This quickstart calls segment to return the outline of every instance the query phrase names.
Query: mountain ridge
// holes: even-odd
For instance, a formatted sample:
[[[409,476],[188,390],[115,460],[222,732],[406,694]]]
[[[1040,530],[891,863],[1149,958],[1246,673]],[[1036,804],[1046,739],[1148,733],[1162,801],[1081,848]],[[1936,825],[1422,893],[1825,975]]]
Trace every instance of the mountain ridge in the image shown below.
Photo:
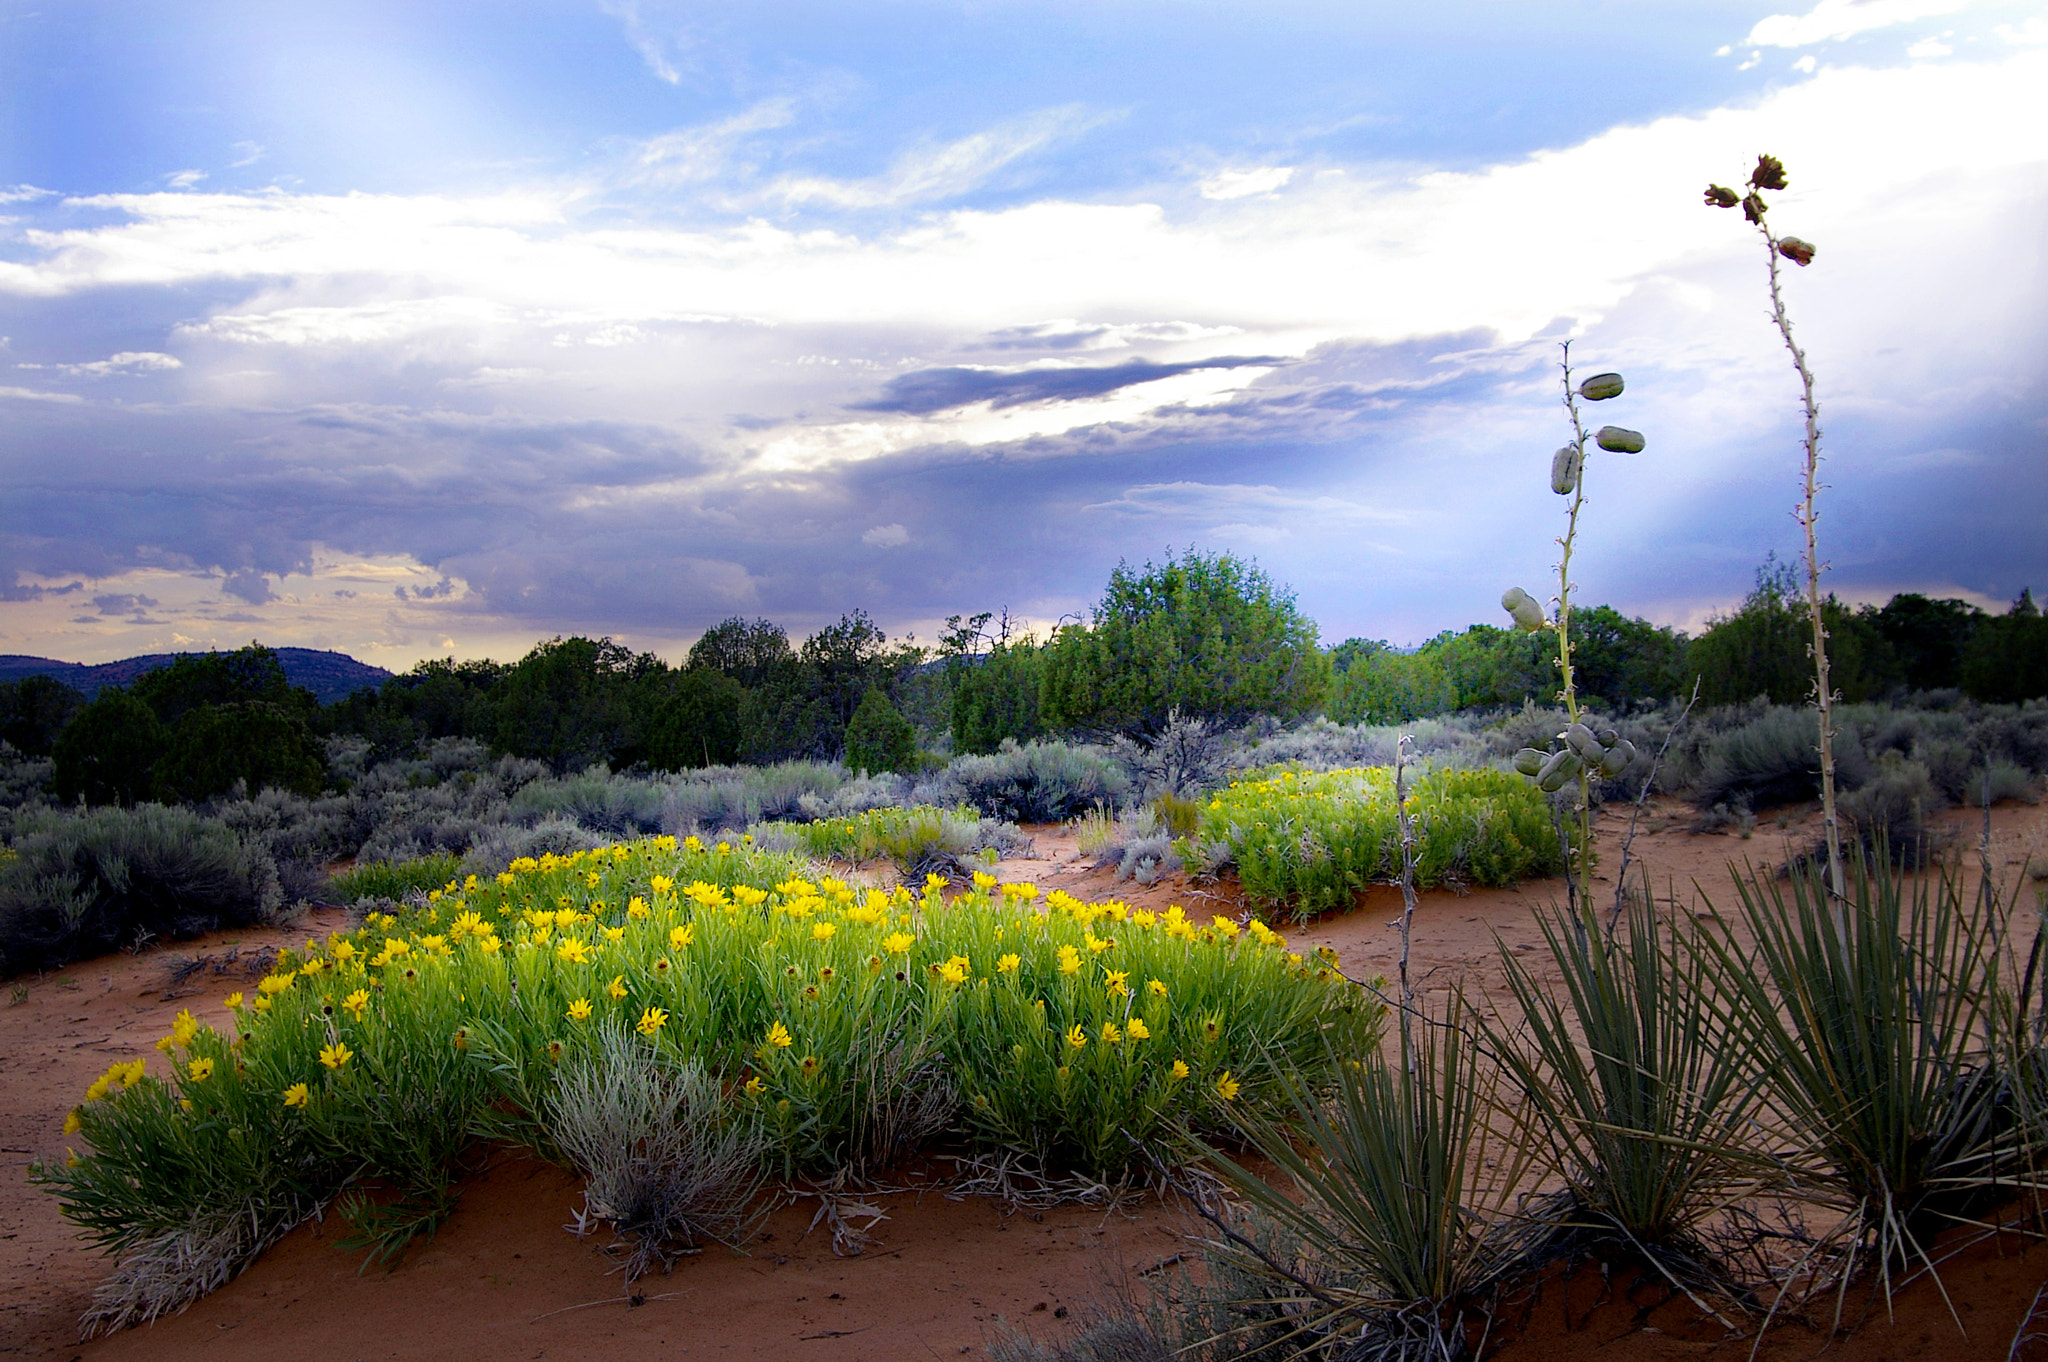
[[[100,664],[85,664],[25,655],[0,655],[0,682],[11,682],[38,675],[52,677],[92,698],[108,686],[127,686],[148,672],[171,664],[177,656],[204,656],[199,652],[142,655]],[[378,686],[393,673],[340,652],[292,647],[273,648],[290,683],[310,690],[322,704],[331,704],[362,688]]]

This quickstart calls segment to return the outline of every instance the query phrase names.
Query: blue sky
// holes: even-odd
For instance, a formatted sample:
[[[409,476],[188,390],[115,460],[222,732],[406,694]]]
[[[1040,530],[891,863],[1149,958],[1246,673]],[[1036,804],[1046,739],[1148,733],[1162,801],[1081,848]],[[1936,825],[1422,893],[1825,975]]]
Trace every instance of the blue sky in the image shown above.
[[[1770,149],[1792,168],[1773,221],[1821,246],[1789,298],[1821,380],[1831,481],[1821,528],[1833,587],[1856,600],[1916,589],[1997,604],[2048,581],[2048,7],[1995,0],[1524,4],[1287,4],[29,3],[0,4],[0,650],[87,660],[247,641],[339,648],[394,668],[431,655],[512,657],[552,633],[608,634],[673,657],[721,617],[766,614],[799,636],[855,607],[928,641],[945,615],[1003,608],[1042,627],[1088,607],[1113,566],[1195,547],[1257,558],[1337,640],[1355,634],[1407,642],[1498,615],[1504,585],[1544,593],[1562,506],[1547,490],[1561,339],[1587,368],[1625,371],[1630,391],[1598,414],[1649,435],[1644,455],[1594,461],[1578,576],[1586,597],[1690,628],[1739,598],[1765,552],[1796,549],[1797,390],[1763,306],[1761,248],[1735,214],[1706,211],[1698,194]]]

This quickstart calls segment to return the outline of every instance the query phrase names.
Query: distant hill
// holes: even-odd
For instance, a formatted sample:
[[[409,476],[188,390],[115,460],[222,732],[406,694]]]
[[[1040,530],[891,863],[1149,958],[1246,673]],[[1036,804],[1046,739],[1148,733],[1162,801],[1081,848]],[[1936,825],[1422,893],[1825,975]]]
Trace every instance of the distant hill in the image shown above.
[[[339,652],[280,646],[274,650],[290,683],[311,690],[322,704],[333,703],[364,687],[376,687],[392,674],[386,669],[361,662]],[[128,685],[147,672],[169,665],[177,654],[156,654],[91,665],[20,655],[0,655],[0,683],[37,675],[49,676],[93,698],[103,687]]]

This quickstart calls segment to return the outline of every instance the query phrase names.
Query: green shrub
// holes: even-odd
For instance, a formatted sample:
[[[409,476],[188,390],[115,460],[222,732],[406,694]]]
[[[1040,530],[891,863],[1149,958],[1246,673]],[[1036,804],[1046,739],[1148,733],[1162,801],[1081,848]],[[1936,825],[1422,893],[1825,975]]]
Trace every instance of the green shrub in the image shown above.
[[[1333,683],[1325,712],[1337,723],[1396,724],[1443,713],[1456,707],[1457,691],[1440,661],[1434,655],[1397,653],[1384,644],[1367,643],[1348,654],[1335,653],[1345,664]]]
[[[89,804],[130,804],[148,797],[154,789],[153,767],[169,736],[153,709],[125,689],[105,689],[72,720],[53,745],[53,790],[65,803],[82,799]]]
[[[343,902],[351,904],[365,900],[400,902],[415,893],[423,894],[443,887],[461,876],[462,858],[452,853],[435,853],[412,860],[397,862],[362,862],[336,874],[331,881],[331,892]]]
[[[869,687],[845,732],[845,765],[850,770],[864,772],[901,772],[914,769],[917,757],[917,736],[915,728],[897,711],[879,687]]]
[[[27,815],[15,826],[14,855],[0,863],[0,977],[59,966],[151,939],[184,939],[217,929],[266,922],[280,904],[277,869],[262,848],[245,842],[226,826],[185,809],[145,805],[130,809],[106,808],[84,813],[46,811]]]
[[[998,642],[980,659],[961,658],[952,663],[951,733],[958,752],[985,754],[994,751],[1006,741],[1027,742],[1043,734],[1039,697],[1043,667],[1043,649],[1029,639],[1013,643]]]
[[[192,803],[228,793],[239,784],[251,795],[273,787],[304,796],[318,794],[325,777],[324,748],[300,713],[281,705],[260,701],[193,708],[177,721],[152,773],[158,793],[169,800]]]
[[[1689,783],[1691,799],[1701,808],[1744,802],[1755,808],[1816,798],[1819,792],[1817,732],[1809,712],[1791,707],[1770,707],[1755,719],[1707,738]],[[1834,756],[1842,785],[1849,788],[1861,783],[1868,769],[1856,731],[1845,726],[1836,733]]]
[[[1261,569],[1227,555],[1204,555],[1190,550],[1184,557],[1138,571],[1120,563],[1088,625],[1061,628],[1044,651],[1041,707],[1047,723],[1104,734],[1151,735],[1165,726],[1173,713],[1237,723],[1261,713],[1289,719],[1310,713],[1324,701],[1331,664],[1317,644],[1315,626]]]
[[[1248,899],[1262,907],[1283,909],[1296,920],[1347,907],[1368,884],[1392,882],[1400,873],[1401,859],[1390,769],[1378,768],[1309,773],[1288,770],[1265,776],[1248,776],[1210,798],[1203,812],[1196,842],[1226,846]],[[1500,771],[1438,769],[1424,774],[1413,787],[1411,813],[1416,824],[1415,881],[1418,887],[1460,882],[1500,884],[1561,870],[1561,849],[1543,795],[1518,776]]]
[[[48,676],[28,676],[18,681],[0,683],[0,739],[21,753],[33,757],[48,757],[65,726],[85,707],[86,701],[81,693]]]
[[[1009,1155],[1061,1162],[1106,1180],[1176,1157],[1172,1131],[1228,1132],[1235,1112],[1273,1115],[1286,1094],[1264,1067],[1275,1060],[1312,1086],[1329,1083],[1334,1056],[1373,1048],[1380,1010],[1329,970],[1305,966],[1274,933],[1050,896],[1040,912],[1028,887],[959,896],[888,894],[798,878],[801,861],[752,848],[657,841],[514,864],[507,872],[287,957],[236,1007],[233,1039],[182,1016],[167,1041],[164,1073],[123,1064],[92,1087],[74,1118],[83,1149],[76,1162],[36,1167],[72,1219],[112,1246],[130,1246],[236,1203],[306,1210],[369,1178],[400,1193],[383,1209],[352,1203],[362,1241],[390,1250],[447,1214],[459,1161],[477,1133],[523,1139],[553,1156],[570,1106],[591,1104],[592,1083],[564,1090],[561,1075],[603,1076],[606,1036],[632,1030],[662,1064],[715,1076],[737,1122],[757,1122],[772,1171],[821,1175],[899,1155],[937,1127]]]

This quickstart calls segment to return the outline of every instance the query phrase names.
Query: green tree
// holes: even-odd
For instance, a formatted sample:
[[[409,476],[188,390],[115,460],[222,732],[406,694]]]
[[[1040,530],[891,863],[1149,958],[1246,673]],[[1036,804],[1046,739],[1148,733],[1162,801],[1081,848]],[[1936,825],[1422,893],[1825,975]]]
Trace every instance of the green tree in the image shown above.
[[[1458,709],[1520,706],[1526,699],[1546,704],[1553,702],[1558,689],[1555,641],[1545,636],[1476,623],[1460,633],[1447,631],[1426,642],[1417,654],[1437,661],[1452,685]]]
[[[1332,685],[1327,709],[1328,717],[1342,723],[1393,724],[1443,713],[1456,707],[1457,692],[1441,662],[1431,655],[1399,653],[1383,642],[1351,639],[1332,651],[1333,664],[1341,666]]]
[[[723,674],[749,689],[761,687],[776,679],[795,657],[784,629],[768,620],[733,617],[708,629],[693,646],[684,665],[691,670],[707,670]]]
[[[830,710],[842,731],[849,724],[868,691],[892,679],[893,661],[886,648],[887,636],[862,610],[856,610],[806,639],[799,653],[800,661],[811,671],[818,696]]]
[[[558,638],[539,644],[509,670],[492,692],[494,746],[512,754],[546,761],[558,771],[578,770],[597,761],[626,766],[642,758],[640,716],[634,703],[641,679],[665,666],[651,654],[638,654],[608,639]]]
[[[1045,650],[1040,709],[1048,725],[1150,737],[1165,727],[1172,712],[1235,723],[1259,713],[1288,719],[1310,713],[1322,703],[1332,673],[1328,657],[1317,644],[1317,627],[1261,569],[1226,554],[1208,555],[1191,550],[1181,558],[1137,571],[1120,562],[1089,622],[1059,629]]]
[[[1024,743],[1045,733],[1040,711],[1040,693],[1043,676],[1043,649],[1029,638],[1012,643],[997,642],[980,658],[965,658],[952,674],[951,729],[956,749],[965,753],[992,753],[1008,738]]]
[[[845,763],[850,768],[872,773],[886,771],[901,772],[913,769],[918,758],[915,727],[897,711],[880,687],[870,687],[864,694],[845,733]]]
[[[1759,568],[1755,586],[1735,613],[1718,618],[1689,647],[1686,664],[1699,675],[1703,704],[1735,703],[1761,696],[1776,704],[1799,704],[1812,698],[1814,684],[1810,624],[1794,571],[1772,558]],[[1858,614],[1830,596],[1822,601],[1822,617],[1829,636],[1830,683],[1843,700],[1853,703],[1875,698],[1889,688],[1896,676],[1889,649],[1868,616]]]
[[[1962,686],[1974,698],[1988,702],[2011,703],[2048,695],[2048,618],[2044,618],[2029,591],[2025,589],[2006,614],[1982,619],[1961,659],[1959,669]]]
[[[63,729],[86,705],[85,696],[72,688],[48,676],[29,676],[16,682],[0,683],[0,739],[25,755],[40,757],[49,755]]]
[[[250,796],[272,786],[306,796],[319,793],[325,778],[324,748],[297,709],[265,701],[250,702],[205,705],[188,710],[175,724],[153,771],[155,791],[166,801],[192,803],[229,793],[241,781]]]
[[[1904,685],[1916,691],[1960,686],[1963,657],[1986,615],[1972,603],[1953,598],[1933,599],[1917,593],[1899,593],[1873,615],[1872,623],[1896,656]]]
[[[739,760],[742,741],[741,711],[746,692],[739,682],[719,671],[687,669],[660,675],[660,685],[650,691],[645,724],[644,748],[648,765],[660,770],[677,770],[729,764]]]
[[[1691,681],[1685,666],[1689,640],[1672,628],[1627,616],[1607,605],[1574,609],[1572,619],[1575,684],[1582,698],[1599,699],[1612,709],[1689,692]]]
[[[311,692],[291,685],[275,652],[254,642],[235,651],[177,655],[169,665],[152,670],[137,679],[131,689],[137,698],[149,705],[163,724],[174,725],[188,712],[204,707],[263,702],[293,709],[309,719],[319,707]]]
[[[491,695],[510,668],[490,660],[457,662],[451,658],[423,660],[408,672],[388,678],[376,691],[360,690],[321,711],[320,720],[325,731],[360,736],[370,741],[377,760],[410,752],[422,743],[449,737],[467,737],[490,743],[496,735]]]
[[[106,688],[72,720],[53,745],[53,789],[61,800],[83,799],[88,804],[129,804],[149,796],[153,787],[153,768],[168,739],[167,730],[152,708],[126,689]]]

